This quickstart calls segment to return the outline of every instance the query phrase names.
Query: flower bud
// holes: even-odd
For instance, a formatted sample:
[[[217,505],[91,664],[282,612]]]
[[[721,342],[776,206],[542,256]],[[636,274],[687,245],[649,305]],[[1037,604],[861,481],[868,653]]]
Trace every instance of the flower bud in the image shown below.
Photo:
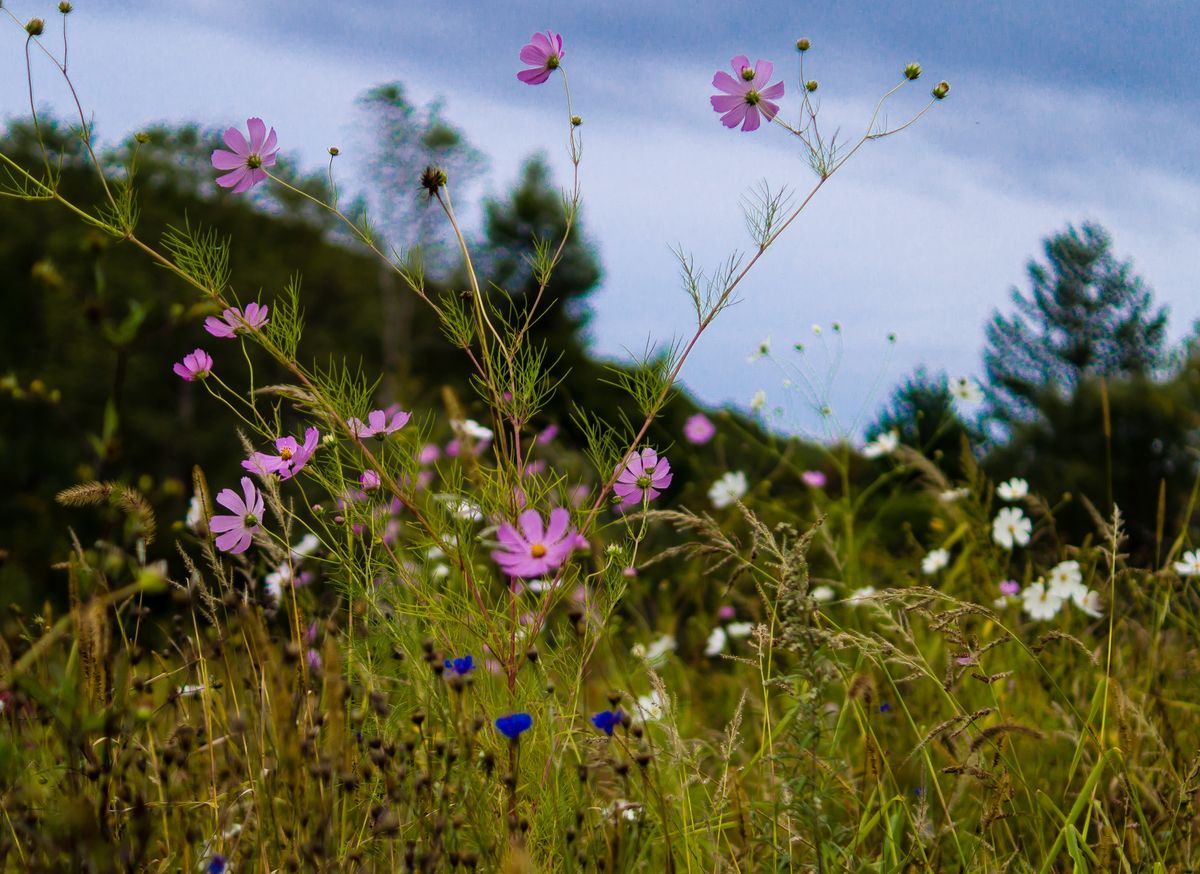
[[[44,31],[44,23],[42,19],[38,18],[32,18],[25,24],[25,29],[30,36],[40,36]]]
[[[428,193],[430,197],[435,196],[440,188],[446,185],[448,178],[446,173],[442,168],[431,165],[426,167],[421,176],[420,180],[420,184]]]
[[[570,120],[573,127],[579,127],[582,123],[582,118],[577,115],[573,115]]]
[[[71,3],[65,1],[58,4],[58,9],[61,14],[66,15],[73,11],[73,7]]]
[[[339,148],[335,146],[328,147],[328,152],[331,156],[335,157],[340,154]]]
[[[910,63],[904,67],[904,75],[906,79],[911,81],[919,78],[922,71],[920,65],[917,63]]]
[[[818,87],[818,82],[815,80],[810,80],[805,83],[805,87],[806,91],[810,92],[815,92]]]
[[[799,52],[805,52],[809,49],[811,45],[810,41],[806,38],[802,38],[797,40],[796,47]]]
[[[137,132],[134,136],[135,141],[139,144],[146,144],[150,141],[150,137],[147,133],[143,132]]]
[[[943,80],[936,85],[931,92],[933,97],[938,100],[944,99],[947,95],[950,89],[950,85],[947,81]]]

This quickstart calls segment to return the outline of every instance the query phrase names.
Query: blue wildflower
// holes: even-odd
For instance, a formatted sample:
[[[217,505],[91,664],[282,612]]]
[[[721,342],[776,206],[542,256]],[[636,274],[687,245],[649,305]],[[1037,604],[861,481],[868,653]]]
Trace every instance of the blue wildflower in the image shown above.
[[[879,710],[882,713],[887,713],[891,710],[891,706],[889,702],[885,702],[880,705]]]
[[[214,854],[210,859],[208,864],[204,870],[209,874],[222,874],[226,871],[227,865],[226,858],[220,854]]]
[[[516,741],[521,733],[529,729],[532,725],[532,717],[529,713],[519,712],[495,719],[495,726],[501,733],[512,741]]]
[[[472,671],[475,667],[472,655],[467,655],[462,657],[451,659],[446,659],[444,663],[446,670],[460,677],[465,675]]]
[[[619,709],[603,711],[592,716],[591,720],[594,726],[603,731],[610,736],[613,734],[615,728],[624,722],[624,713]]]

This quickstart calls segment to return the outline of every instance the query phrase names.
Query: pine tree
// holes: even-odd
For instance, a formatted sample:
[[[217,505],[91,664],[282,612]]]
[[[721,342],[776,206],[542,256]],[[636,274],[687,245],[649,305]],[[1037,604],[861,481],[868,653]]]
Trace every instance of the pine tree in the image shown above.
[[[1112,253],[1110,235],[1098,224],[1086,223],[1049,237],[1044,243],[1045,264],[1030,260],[1027,269],[1030,286],[1028,294],[1014,287],[1011,295],[1017,311],[1007,316],[996,310],[987,328],[984,361],[989,384],[989,419],[1007,432],[1016,423],[1038,418],[1038,399],[1050,392],[1066,398],[1085,376],[1150,376],[1163,364],[1167,311],[1153,305],[1153,292],[1134,272],[1129,261],[1119,261]]]

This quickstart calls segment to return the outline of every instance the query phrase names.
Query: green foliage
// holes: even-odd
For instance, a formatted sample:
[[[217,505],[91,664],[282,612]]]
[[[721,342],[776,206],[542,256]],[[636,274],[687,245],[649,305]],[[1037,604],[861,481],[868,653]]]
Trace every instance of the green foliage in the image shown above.
[[[1004,428],[1037,417],[1036,399],[1055,391],[1068,394],[1084,376],[1113,377],[1152,375],[1163,362],[1167,310],[1154,307],[1152,291],[1133,271],[1131,263],[1119,261],[1112,253],[1111,236],[1099,225],[1086,222],[1079,230],[1072,226],[1044,241],[1045,265],[1031,260],[1028,265],[1029,293],[1011,290],[1016,312],[1007,316],[996,311],[987,328],[987,345],[984,361],[991,389],[990,416]]]

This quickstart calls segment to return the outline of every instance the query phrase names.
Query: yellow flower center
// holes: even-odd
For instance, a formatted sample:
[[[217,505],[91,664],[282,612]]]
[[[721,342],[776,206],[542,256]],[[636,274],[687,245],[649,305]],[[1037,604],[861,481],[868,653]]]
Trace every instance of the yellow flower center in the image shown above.
[[[289,448],[285,448],[281,450],[280,456],[282,460],[287,461],[291,460],[293,453]]]
[[[748,105],[753,106],[757,105],[761,99],[759,92],[756,90],[750,90],[745,95],[745,100]]]
[[[531,557],[536,558],[541,558],[545,556],[547,552],[546,547],[540,543],[536,543],[531,546],[530,551]]]
[[[262,158],[256,154],[250,154],[246,160],[246,166],[251,169],[259,169],[262,165]]]

